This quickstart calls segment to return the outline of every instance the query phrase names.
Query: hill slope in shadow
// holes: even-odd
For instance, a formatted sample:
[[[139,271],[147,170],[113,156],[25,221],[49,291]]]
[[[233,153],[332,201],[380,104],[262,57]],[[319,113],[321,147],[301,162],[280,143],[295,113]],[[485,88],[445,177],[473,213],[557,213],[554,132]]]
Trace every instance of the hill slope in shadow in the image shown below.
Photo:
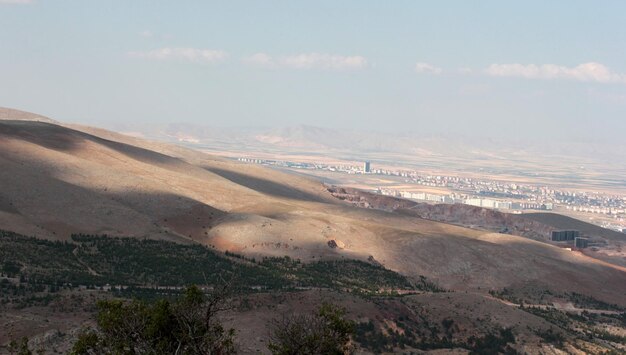
[[[521,237],[465,228],[398,213],[356,207],[335,198],[318,181],[265,168],[226,161],[184,148],[127,137],[99,129],[34,121],[15,120],[9,115],[0,125],[0,229],[47,238],[65,240],[72,233],[103,234],[173,240],[185,243],[199,243],[250,256],[289,256],[305,261],[351,258],[374,262],[413,278],[427,276],[446,288],[458,290],[485,290],[509,287],[528,286],[589,294],[608,302],[626,304],[626,273],[624,269],[585,256]]]

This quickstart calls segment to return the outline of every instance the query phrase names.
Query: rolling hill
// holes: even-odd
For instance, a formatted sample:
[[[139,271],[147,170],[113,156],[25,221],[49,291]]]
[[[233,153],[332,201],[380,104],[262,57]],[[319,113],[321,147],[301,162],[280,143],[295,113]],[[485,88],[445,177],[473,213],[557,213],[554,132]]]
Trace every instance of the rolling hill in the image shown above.
[[[425,276],[447,289],[485,293],[493,289],[524,287],[584,293],[604,301],[626,305],[626,271],[621,267],[526,238],[461,227],[404,214],[356,207],[335,198],[318,181],[265,168],[220,159],[181,147],[134,138],[99,129],[40,120],[23,120],[31,116],[12,110],[2,110],[0,127],[0,229],[56,240],[69,240],[72,233],[99,234],[168,240],[183,243],[198,243],[252,257],[286,255],[306,262],[337,259],[355,259],[376,263],[414,279]]]

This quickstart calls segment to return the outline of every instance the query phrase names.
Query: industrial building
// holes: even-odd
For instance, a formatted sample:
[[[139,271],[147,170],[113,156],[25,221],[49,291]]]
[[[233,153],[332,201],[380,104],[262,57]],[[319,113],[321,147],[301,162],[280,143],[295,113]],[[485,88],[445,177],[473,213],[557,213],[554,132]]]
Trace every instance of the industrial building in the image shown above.
[[[566,241],[575,240],[575,239],[580,237],[580,233],[579,231],[571,230],[565,230],[563,231],[552,231],[551,238],[552,241]]]
[[[587,248],[589,244],[589,242],[587,238],[584,238],[578,237],[576,238],[575,239],[575,247],[578,248]]]
[[[364,167],[363,171],[366,173],[370,173],[371,172],[371,168],[370,163],[369,161],[365,161],[364,163]]]
[[[473,198],[469,198],[464,201],[465,204],[474,206],[481,207],[496,209],[511,209],[512,205],[511,201],[500,201],[491,199]]]

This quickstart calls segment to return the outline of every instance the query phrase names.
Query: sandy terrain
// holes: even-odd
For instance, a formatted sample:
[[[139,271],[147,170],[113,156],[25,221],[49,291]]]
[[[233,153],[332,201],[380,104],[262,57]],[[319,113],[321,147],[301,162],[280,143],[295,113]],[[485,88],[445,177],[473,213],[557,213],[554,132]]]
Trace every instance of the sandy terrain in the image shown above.
[[[168,239],[184,242],[198,242],[251,256],[288,255],[305,261],[334,258],[374,259],[388,268],[413,277],[427,276],[447,288],[458,290],[487,290],[526,284],[565,291],[574,290],[610,302],[626,305],[626,272],[583,255],[575,255],[559,248],[516,236],[497,234],[455,226],[391,212],[354,207],[335,198],[316,180],[261,167],[230,162],[199,152],[86,127],[66,127],[44,122],[0,120],[0,228],[45,238],[67,239],[71,233],[92,233]],[[332,239],[339,248],[328,247]]]

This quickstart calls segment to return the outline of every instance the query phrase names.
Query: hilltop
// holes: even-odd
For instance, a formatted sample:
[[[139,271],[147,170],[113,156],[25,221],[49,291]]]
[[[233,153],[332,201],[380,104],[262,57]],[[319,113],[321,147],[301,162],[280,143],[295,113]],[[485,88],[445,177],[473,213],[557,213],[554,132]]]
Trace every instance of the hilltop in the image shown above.
[[[462,344],[473,335],[491,336],[511,322],[496,321],[486,333],[475,332],[483,317],[501,317],[518,307],[516,302],[531,302],[546,306],[552,300],[581,307],[626,307],[626,272],[624,268],[523,236],[524,224],[503,234],[494,229],[500,216],[488,216],[479,211],[461,215],[431,208],[420,210],[394,200],[374,201],[366,208],[311,178],[230,161],[178,146],[123,135],[93,127],[69,125],[13,110],[3,110],[4,118],[0,120],[0,230],[5,230],[3,251],[11,263],[0,265],[4,272],[21,272],[21,277],[49,280],[52,286],[69,282],[102,285],[117,281],[151,288],[156,280],[172,280],[171,275],[146,255],[158,255],[164,266],[177,264],[176,273],[197,280],[214,268],[210,263],[237,269],[236,263],[255,265],[252,260],[284,260],[276,264],[261,262],[257,269],[242,267],[250,275],[261,275],[279,294],[253,296],[256,306],[231,316],[247,333],[263,325],[246,317],[267,319],[265,297],[279,297],[287,309],[311,307],[298,296],[280,290],[295,281],[312,288],[321,285],[356,285],[373,285],[369,278],[374,271],[384,276],[375,280],[405,280],[400,285],[428,285],[427,290],[448,291],[457,304],[454,309],[427,304],[445,304],[445,296],[430,295],[430,291],[400,301],[360,301],[352,296],[331,296],[348,305],[356,320],[364,309],[377,314],[374,325],[363,325],[361,342],[377,339],[371,350],[395,340],[424,349],[426,333],[415,338],[389,338],[387,314],[398,329],[433,329],[441,327],[422,322],[427,318],[439,324],[463,308],[463,329],[457,328],[458,344],[442,340],[435,348]],[[545,332],[551,326],[536,317],[550,320],[556,310],[537,316],[514,310],[523,323]],[[537,339],[539,333],[516,326],[517,335]],[[15,323],[28,335],[29,325],[21,320],[18,308]],[[50,317],[32,308],[29,312],[34,319]],[[284,270],[292,270],[298,279],[284,279]],[[172,244],[146,244],[146,240],[156,243],[177,243],[181,248],[167,247]],[[71,288],[60,294],[72,298],[76,291]],[[46,251],[28,253],[29,245]],[[477,302],[485,305],[479,310],[468,306]],[[25,236],[49,240],[40,243]],[[71,235],[99,236],[80,239]],[[468,223],[484,219],[485,224]]]
[[[0,182],[4,188],[0,194],[0,228],[28,235],[67,241],[71,233],[102,234],[171,240],[186,243],[198,243],[250,256],[288,256],[305,261],[350,258],[373,261],[410,277],[427,276],[447,288],[463,290],[496,289],[524,284],[585,292],[612,302],[623,302],[626,289],[626,273],[621,269],[593,259],[525,238],[456,226],[397,213],[355,207],[334,197],[316,180],[215,158],[187,149],[130,138],[102,130],[75,126],[71,128],[47,122],[6,120],[0,121]]]

